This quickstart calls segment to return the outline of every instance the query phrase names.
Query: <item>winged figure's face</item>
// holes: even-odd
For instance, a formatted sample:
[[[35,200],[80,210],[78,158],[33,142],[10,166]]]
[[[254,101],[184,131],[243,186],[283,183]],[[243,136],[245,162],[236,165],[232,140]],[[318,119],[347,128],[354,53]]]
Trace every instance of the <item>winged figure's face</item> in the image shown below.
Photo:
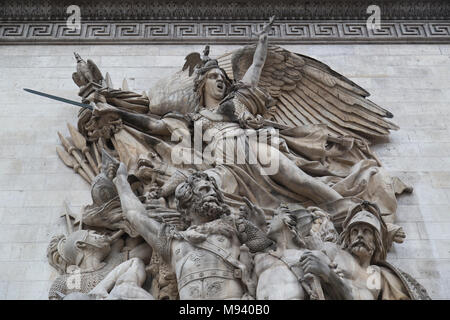
[[[208,72],[205,77],[206,77],[204,90],[204,94],[207,95],[216,100],[221,100],[224,96],[226,90],[225,79],[224,75],[220,69],[213,69],[209,71]]]

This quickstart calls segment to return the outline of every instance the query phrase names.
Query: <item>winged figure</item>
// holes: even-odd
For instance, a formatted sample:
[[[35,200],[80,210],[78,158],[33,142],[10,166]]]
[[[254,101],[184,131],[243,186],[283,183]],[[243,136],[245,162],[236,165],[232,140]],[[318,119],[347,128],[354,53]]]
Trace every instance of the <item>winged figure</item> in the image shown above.
[[[150,91],[148,97],[148,108],[131,109],[119,99],[107,100],[113,91],[120,98],[123,91],[110,89],[97,91],[97,98],[90,98],[97,106],[92,114],[80,118],[79,126],[80,132],[87,132],[86,128],[106,126],[108,116],[124,124],[123,129],[113,133],[118,158],[128,166],[129,171],[138,175],[142,163],[156,167],[164,165],[166,172],[159,170],[156,179],[168,195],[176,188],[174,172],[204,171],[213,177],[230,202],[240,205],[244,196],[270,212],[284,202],[294,202],[309,205],[328,206],[327,210],[335,211],[335,220],[343,222],[347,208],[343,203],[359,199],[377,202],[387,220],[391,219],[396,209],[396,194],[412,190],[397,178],[388,175],[368,146],[374,138],[385,136],[399,127],[389,120],[394,115],[368,99],[369,92],[315,59],[275,46],[268,46],[268,33],[272,25],[273,19],[258,33],[258,42],[213,59],[209,57],[209,46],[202,54],[190,53],[180,71],[158,82]],[[194,128],[200,128],[202,151],[192,146]],[[240,162],[236,160],[236,154],[244,155]],[[230,150],[234,150],[232,159],[226,153]],[[107,98],[99,101],[98,93]],[[128,90],[124,97],[131,94]]]
[[[280,47],[273,46],[268,49],[267,57],[257,85],[266,90],[275,100],[274,105],[265,112],[264,116],[272,119],[277,122],[293,127],[310,124],[326,124],[331,134],[336,135],[348,135],[356,138],[365,139],[388,135],[390,130],[397,130],[398,126],[386,119],[394,117],[391,113],[367,99],[369,93],[358,85],[333,70],[326,65],[314,59],[300,54],[292,53]],[[219,64],[237,81],[241,80],[252,63],[256,48],[253,44],[219,58]]]
[[[226,276],[226,286],[236,286],[225,297],[268,296],[273,292],[273,274],[288,279],[277,270],[281,260],[298,293],[298,281],[308,278],[294,272],[287,260],[290,250],[294,250],[297,263],[301,257],[302,270],[316,270],[313,265],[326,261],[329,269],[337,261],[358,251],[359,255],[354,264],[339,264],[346,270],[358,270],[360,260],[384,259],[393,242],[403,242],[406,233],[394,223],[398,195],[413,189],[397,178],[390,176],[369,147],[377,138],[386,136],[399,127],[391,121],[392,113],[368,99],[370,93],[318,60],[268,44],[268,35],[273,23],[273,17],[257,35],[257,42],[215,58],[211,57],[209,45],[202,53],[194,52],[187,55],[179,71],[161,80],[146,93],[131,92],[125,80],[121,89],[114,89],[108,72],[105,77],[91,60],[84,61],[77,53],[77,72],[72,75],[84,103],[93,103],[93,110],[85,109],[79,114],[77,135],[86,138],[74,147],[68,139],[61,139],[67,152],[57,151],[67,164],[91,182],[93,204],[84,208],[79,222],[91,227],[113,230],[126,237],[140,236],[153,247],[152,266],[154,297],[190,297],[196,281],[215,278],[215,273],[207,274],[205,266],[228,264],[240,270],[240,275]],[[316,274],[302,286],[311,297],[325,298],[324,283],[347,289],[347,282],[336,276],[324,281]],[[359,243],[347,237],[350,228],[368,235],[367,255]],[[358,249],[343,251],[338,239],[358,244]],[[304,253],[303,246],[323,252],[322,257]],[[194,264],[186,262],[199,252],[208,252]],[[365,282],[366,272],[359,274],[356,287]],[[263,264],[252,254],[264,252]],[[358,210],[372,203],[375,211]],[[369,251],[372,243],[379,246],[379,251]],[[298,243],[288,241],[294,234],[298,236]],[[195,272],[201,274],[197,280],[190,277]],[[260,280],[270,274],[268,283]],[[370,292],[370,297],[378,297],[379,293]],[[407,296],[395,291],[399,299]],[[94,178],[90,171],[101,172]],[[298,224],[302,217],[309,223]],[[343,290],[340,294],[346,297],[349,292]]]
[[[330,134],[334,136],[349,136],[369,142],[374,138],[388,135],[390,130],[396,130],[400,128],[388,119],[393,118],[393,114],[368,99],[369,93],[349,79],[333,70],[322,62],[307,56],[292,52],[277,46],[269,46],[266,50],[266,57],[263,64],[258,70],[257,80],[252,85],[262,89],[269,94],[274,101],[270,105],[260,111],[263,116],[280,124],[292,127],[313,124],[326,124]],[[188,55],[182,71],[174,75],[173,79],[179,80],[179,85],[166,86],[169,81],[157,85],[150,91],[156,95],[156,101],[151,102],[152,112],[162,115],[172,111],[185,113],[196,109],[196,101],[188,96],[194,96],[193,83],[191,78],[194,68],[202,63],[209,56],[194,52]],[[241,82],[253,63],[257,45],[248,45],[217,58],[218,64],[230,79],[236,82]],[[167,88],[163,95],[159,95],[161,85]],[[189,83],[189,88],[183,87],[184,82]],[[184,93],[178,97],[180,87]],[[188,73],[184,72],[188,68]]]

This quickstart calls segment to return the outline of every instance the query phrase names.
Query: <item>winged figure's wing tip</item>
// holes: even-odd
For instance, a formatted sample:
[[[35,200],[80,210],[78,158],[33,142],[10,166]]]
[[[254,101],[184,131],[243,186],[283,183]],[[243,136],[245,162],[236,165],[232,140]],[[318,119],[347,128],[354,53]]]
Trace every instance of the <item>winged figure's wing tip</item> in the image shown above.
[[[196,52],[192,52],[187,55],[186,54],[185,60],[188,61],[193,61],[197,62],[199,59],[201,62],[201,57],[200,53]]]
[[[93,60],[89,59],[87,59],[87,63],[89,67],[98,68],[96,64]]]
[[[193,72],[194,66],[193,66],[188,62],[190,61],[186,61],[186,62],[183,66],[181,71],[183,72],[187,69],[189,68],[189,77],[191,76]]]
[[[185,57],[185,61],[186,61],[182,68],[182,71],[186,70],[189,66],[189,76],[191,76],[196,65],[197,67],[197,65],[202,62],[200,53],[196,52],[192,52]]]
[[[360,86],[356,84],[353,82],[356,87],[363,92],[363,95],[365,98],[370,97],[370,93],[366,90]]]

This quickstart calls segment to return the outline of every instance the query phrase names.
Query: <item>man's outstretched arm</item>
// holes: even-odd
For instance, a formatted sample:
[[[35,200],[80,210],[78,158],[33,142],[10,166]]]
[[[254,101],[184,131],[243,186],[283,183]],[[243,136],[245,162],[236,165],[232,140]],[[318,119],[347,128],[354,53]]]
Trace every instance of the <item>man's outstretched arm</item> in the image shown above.
[[[136,232],[140,234],[145,239],[147,243],[153,247],[158,243],[158,235],[163,225],[146,215],[146,210],[144,206],[132,191],[130,185],[127,180],[128,175],[126,166],[121,162],[114,180],[113,180],[119,194],[122,210],[124,215]]]

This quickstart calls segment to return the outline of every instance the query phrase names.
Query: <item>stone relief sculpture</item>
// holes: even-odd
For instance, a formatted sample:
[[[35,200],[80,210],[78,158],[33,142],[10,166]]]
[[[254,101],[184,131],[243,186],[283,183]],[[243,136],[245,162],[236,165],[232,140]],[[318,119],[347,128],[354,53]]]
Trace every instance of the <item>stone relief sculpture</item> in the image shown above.
[[[179,72],[162,80],[147,93],[132,93],[124,80],[121,89],[114,89],[109,74],[103,75],[92,60],[85,61],[76,53],[77,70],[73,75],[85,108],[80,111],[77,128],[69,125],[70,138],[59,134],[63,147],[56,148],[60,158],[91,185],[92,204],[85,206],[80,214],[66,213],[69,234],[53,237],[48,249],[49,263],[62,274],[52,286],[49,298],[56,299],[429,299],[425,289],[412,278],[386,261],[386,254],[394,242],[401,243],[405,238],[405,232],[395,224],[396,196],[404,192],[412,192],[412,188],[387,173],[369,147],[374,138],[385,136],[399,127],[387,119],[394,117],[391,113],[367,99],[370,93],[317,60],[268,44],[268,33],[273,22],[272,17],[258,35],[258,42],[214,59],[209,56],[211,48],[207,46],[203,53],[190,53]]]

